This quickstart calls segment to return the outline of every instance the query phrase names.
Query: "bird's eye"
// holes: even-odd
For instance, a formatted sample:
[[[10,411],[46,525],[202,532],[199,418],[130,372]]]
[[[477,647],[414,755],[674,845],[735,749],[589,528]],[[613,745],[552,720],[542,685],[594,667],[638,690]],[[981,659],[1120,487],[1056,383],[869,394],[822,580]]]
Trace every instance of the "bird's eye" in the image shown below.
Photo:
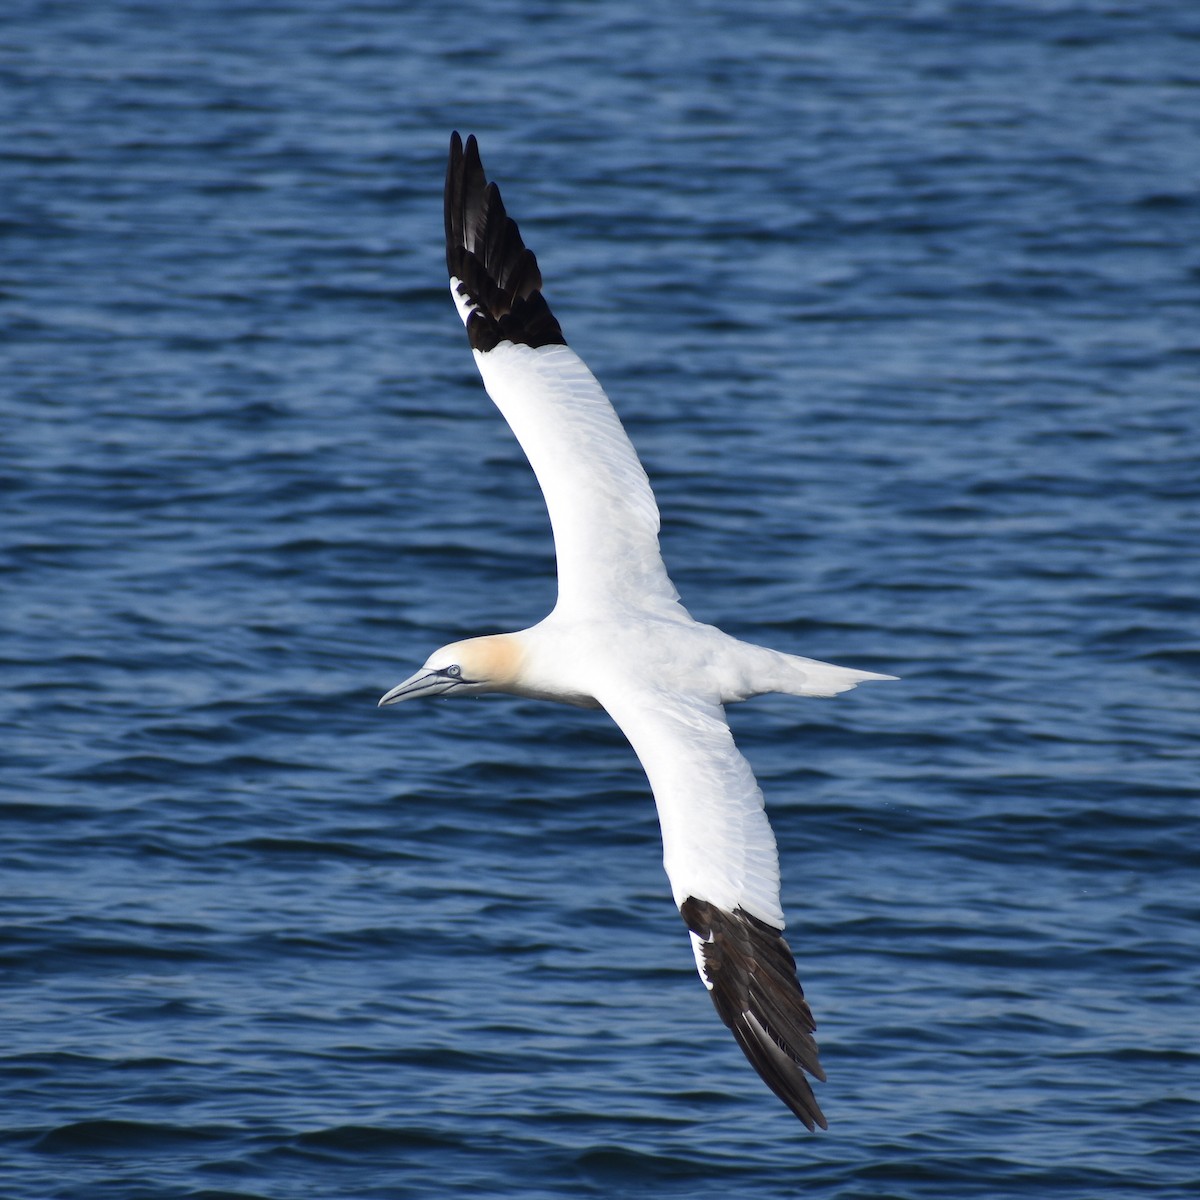
[[[443,670],[442,674],[455,679],[460,678],[462,673],[460,665],[451,665]]]

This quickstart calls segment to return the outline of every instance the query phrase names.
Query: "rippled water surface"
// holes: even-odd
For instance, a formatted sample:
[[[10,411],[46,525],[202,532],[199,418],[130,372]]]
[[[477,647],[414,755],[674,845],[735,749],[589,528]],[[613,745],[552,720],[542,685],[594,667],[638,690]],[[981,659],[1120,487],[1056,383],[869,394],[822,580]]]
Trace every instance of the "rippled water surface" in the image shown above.
[[[102,4],[11,0],[0,28],[5,155],[0,162],[0,473],[2,849],[0,1193],[13,1200],[175,1197],[1186,1197],[1200,1189],[1196,828],[1200,555],[1200,10],[1174,2],[831,4],[370,4],[352,0]],[[441,181],[449,129],[473,131],[540,261],[563,328],[615,398],[660,496],[665,557],[693,613],[754,641],[904,677],[830,701],[759,700],[730,714],[765,789],[781,848],[791,940],[820,1028],[830,1133],[810,1137],[761,1085],[710,1008],[663,878],[653,806],[635,757],[605,715],[503,698],[375,711],[374,700],[446,640],[535,622],[553,602],[553,545],[532,473],[480,386],[442,279]]]

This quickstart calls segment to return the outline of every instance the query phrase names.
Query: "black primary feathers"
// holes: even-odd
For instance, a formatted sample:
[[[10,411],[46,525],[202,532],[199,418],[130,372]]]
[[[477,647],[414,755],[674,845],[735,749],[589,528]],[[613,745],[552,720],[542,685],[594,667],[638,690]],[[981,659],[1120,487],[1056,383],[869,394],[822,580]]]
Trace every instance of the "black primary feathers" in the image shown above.
[[[780,931],[739,908],[731,914],[705,901],[689,898],[679,907],[687,927],[703,940],[702,955],[714,1005],[748,1059],[765,1082],[809,1130],[828,1125],[803,1071],[824,1082],[813,1032],[816,1026],[796,974],[794,958]]]
[[[458,132],[452,134],[445,188],[445,222],[448,272],[475,307],[465,324],[472,349],[487,352],[506,341],[535,347],[566,343],[560,327],[541,294],[542,279],[534,254],[525,247],[516,223],[507,216],[497,185],[486,180],[475,137],[469,136],[464,147]]]

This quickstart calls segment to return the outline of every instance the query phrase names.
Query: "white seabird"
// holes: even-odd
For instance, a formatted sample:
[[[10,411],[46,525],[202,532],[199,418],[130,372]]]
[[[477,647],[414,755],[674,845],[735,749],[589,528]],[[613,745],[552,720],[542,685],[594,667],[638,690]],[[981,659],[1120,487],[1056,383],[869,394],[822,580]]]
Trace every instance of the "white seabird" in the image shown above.
[[[740,641],[689,616],[667,574],[658,544],[659,514],[648,478],[607,396],[582,360],[570,349],[542,294],[539,267],[483,170],[475,139],[452,136],[445,190],[445,221],[450,287],[487,391],[516,435],[540,483],[552,523],[557,560],[558,600],[551,614],[528,630],[455,642],[436,651],[419,671],[381,697],[380,706],[417,698],[503,692],[607,710],[632,743],[652,786],[662,831],[664,863],[676,903],[690,932],[697,968],[721,1018],[764,1081],[809,1129],[828,1126],[803,1072],[823,1081],[811,1015],[785,938],[777,851],[759,787],[725,720],[724,705],[771,692],[830,697],[864,681],[895,678],[799,657]]]

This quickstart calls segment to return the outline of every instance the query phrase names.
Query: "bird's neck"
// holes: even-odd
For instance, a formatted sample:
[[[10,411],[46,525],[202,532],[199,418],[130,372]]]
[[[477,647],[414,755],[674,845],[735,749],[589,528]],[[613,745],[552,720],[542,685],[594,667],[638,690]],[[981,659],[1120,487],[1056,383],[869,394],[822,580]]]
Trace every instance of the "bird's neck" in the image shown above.
[[[509,656],[504,661],[513,665],[504,686],[498,689],[525,697],[555,701],[581,707],[600,707],[586,684],[585,673],[579,669],[577,643],[551,617],[536,625],[513,634],[500,635],[492,640],[505,642],[505,646],[497,653]]]

